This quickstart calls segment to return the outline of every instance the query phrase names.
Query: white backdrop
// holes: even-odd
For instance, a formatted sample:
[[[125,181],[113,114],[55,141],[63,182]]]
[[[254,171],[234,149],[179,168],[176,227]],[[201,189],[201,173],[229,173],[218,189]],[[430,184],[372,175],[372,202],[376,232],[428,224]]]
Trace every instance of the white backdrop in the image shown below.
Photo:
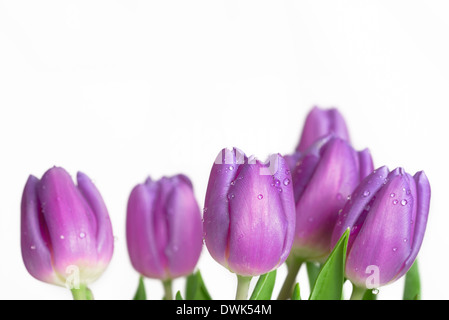
[[[447,152],[449,86],[448,1],[442,1],[208,1],[0,1],[0,284],[0,299],[71,299],[70,291],[36,281],[25,271],[20,252],[20,201],[23,187],[29,174],[40,176],[53,165],[63,166],[74,176],[79,169],[92,178],[102,194],[110,212],[116,238],[114,256],[105,274],[91,287],[97,299],[130,299],[135,292],[138,276],[129,263],[125,238],[125,214],[127,199],[132,187],[150,175],[155,178],[182,172],[192,179],[198,201],[202,208],[211,164],[221,148],[235,146],[262,159],[272,152],[289,153],[296,147],[305,116],[313,105],[338,107],[346,118],[354,146],[358,149],[370,147],[376,166],[403,167],[410,173],[425,169],[432,186],[431,210],[426,237],[419,256],[424,299],[449,299],[447,274],[449,214],[444,205],[448,190]],[[235,276],[213,260],[205,247],[198,265],[213,298],[234,299]],[[379,299],[401,299],[403,281],[380,289]],[[161,299],[163,286],[155,280],[146,280],[149,299]],[[286,273],[283,266],[278,273],[275,296]],[[175,280],[174,290],[183,289],[184,280]],[[307,282],[303,282],[302,295],[308,294]]]

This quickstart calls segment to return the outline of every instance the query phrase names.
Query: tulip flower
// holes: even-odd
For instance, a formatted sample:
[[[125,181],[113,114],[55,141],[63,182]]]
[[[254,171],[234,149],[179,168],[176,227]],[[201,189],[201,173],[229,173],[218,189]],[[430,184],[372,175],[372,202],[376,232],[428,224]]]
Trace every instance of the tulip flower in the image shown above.
[[[21,241],[22,255],[25,266],[30,274],[37,279],[52,284],[70,287],[75,299],[91,298],[87,285],[96,280],[104,271],[112,257],[114,243],[111,222],[106,207],[100,194],[92,182],[85,174],[78,172],[77,177],[78,186],[74,184],[69,174],[63,168],[55,167],[46,172],[40,180],[32,175],[29,177],[24,189],[21,207]]]
[[[340,214],[334,229],[332,239],[332,244],[336,243],[343,232],[349,227],[351,231],[348,242],[346,266],[346,276],[354,284],[355,288],[370,289],[377,288],[393,282],[403,276],[411,267],[418,253],[422,243],[426,227],[430,202],[430,186],[427,178],[423,171],[416,173],[413,177],[400,167],[390,172],[387,167],[381,167],[364,179],[356,189]]]
[[[248,158],[242,151],[235,148],[231,150],[223,149],[218,155],[212,167],[206,194],[204,212],[204,232],[205,243],[212,257],[221,264],[238,275],[239,283],[237,299],[246,298],[244,283],[253,276],[264,274],[275,269],[283,263],[289,254],[293,239],[295,222],[295,211],[292,184],[292,179],[288,166],[281,155],[271,155],[269,163],[264,164],[253,157]]]
[[[327,109],[323,109],[316,107],[314,107],[307,116],[298,146],[297,145],[296,151],[304,152],[318,140],[330,134],[334,134],[336,136],[349,142],[350,139],[347,127],[344,119],[340,112],[336,108]]]
[[[348,197],[354,190],[363,178],[373,171],[373,162],[368,149],[358,152],[353,149],[346,140],[332,136],[319,140],[309,151],[301,157],[292,173],[293,177],[293,186],[296,205],[296,223],[295,238],[292,250],[294,256],[304,261],[323,261],[331,251],[330,245],[332,232],[337,219],[339,210],[342,209]]]
[[[148,178],[145,183],[137,185],[132,191],[129,198],[127,210],[126,233],[129,256],[133,267],[143,276],[162,280],[166,291],[166,299],[172,299],[171,280],[172,279],[192,273],[199,259],[202,247],[202,228],[201,213],[197,202],[195,198],[192,183],[186,175],[178,175],[171,177],[164,177],[157,181]]]
[[[293,180],[293,187],[296,206],[296,222],[295,237],[290,256],[287,262],[288,274],[280,293],[278,299],[289,299],[298,271],[304,261],[324,262],[331,250],[331,237],[339,212],[343,207],[348,197],[363,178],[373,171],[373,164],[371,155],[368,149],[358,152],[354,150],[348,142],[333,135],[317,140],[306,152],[300,154],[297,162],[291,169]],[[297,157],[299,153],[297,151],[290,159]]]

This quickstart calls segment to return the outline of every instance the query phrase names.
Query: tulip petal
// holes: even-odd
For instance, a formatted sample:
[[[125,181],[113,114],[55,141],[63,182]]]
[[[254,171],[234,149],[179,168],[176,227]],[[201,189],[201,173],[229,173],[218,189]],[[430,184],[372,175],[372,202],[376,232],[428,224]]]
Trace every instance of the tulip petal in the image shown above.
[[[228,194],[231,184],[236,184],[239,178],[238,174],[242,166],[248,159],[241,150],[234,148],[232,150],[224,149],[219,153],[212,167],[206,193],[205,206],[203,210],[204,216],[204,237],[208,250],[213,258],[221,264],[225,266],[227,265],[225,253],[227,249],[228,236],[230,220],[229,221]]]
[[[354,239],[356,238],[361,226],[365,219],[366,215],[370,209],[370,204],[378,191],[385,184],[385,180],[390,172],[386,166],[384,166],[377,169],[373,172],[359,184],[352,194],[350,198],[346,203],[343,209],[340,213],[336,222],[332,236],[331,247],[334,247],[347,228],[351,228],[351,232],[348,243],[348,252],[350,252]]]
[[[187,275],[194,269],[200,255],[202,247],[202,230],[201,215],[199,207],[194,195],[191,182],[186,176],[180,175],[171,178],[173,186],[172,191],[168,196],[166,200],[166,218],[168,225],[168,243],[165,252],[168,262],[168,269],[172,278]]]
[[[300,141],[297,147],[296,151],[304,152],[318,139],[332,133],[341,138],[349,142],[350,140],[348,130],[344,118],[338,110],[334,108],[325,110],[315,107],[309,112],[305,121]]]
[[[360,181],[361,181],[370,174],[371,174],[374,169],[374,166],[372,157],[370,152],[368,148],[358,152],[359,165]]]
[[[60,285],[64,285],[64,281],[60,278],[57,275],[53,270],[49,237],[47,228],[40,207],[40,202],[37,196],[37,186],[39,181],[35,176],[30,176],[25,186],[22,199],[21,208],[21,245],[22,255],[25,266],[30,274],[37,279],[49,283]]]
[[[288,223],[293,223],[293,218],[288,219],[284,212],[289,208],[284,208],[283,193],[288,192],[285,196],[290,197],[291,206],[293,206],[293,200],[290,184],[291,179],[286,163],[282,160],[282,168],[274,176],[259,174],[263,171],[264,165],[258,161],[254,164],[245,165],[239,171],[236,183],[229,188],[228,201],[230,216],[230,231],[228,237],[228,246],[226,251],[230,270],[244,276],[264,274],[277,267],[281,260],[285,260],[293,237],[292,231],[288,232]],[[291,209],[290,217],[293,217],[293,207]]]
[[[103,263],[107,264],[112,257],[114,245],[114,240],[110,218],[105,204],[100,193],[88,176],[81,172],[77,172],[77,176],[78,188],[86,200],[95,216],[97,228],[96,236],[97,244],[97,249],[99,256]]]
[[[416,217],[414,223],[413,238],[410,240],[412,244],[410,254],[408,258],[405,261],[402,269],[396,277],[399,278],[407,272],[411,267],[417,256],[422,244],[427,224],[428,216],[429,212],[430,204],[431,193],[430,184],[423,170],[415,174],[413,178],[416,184],[416,198],[415,202],[416,210]]]
[[[92,211],[67,172],[61,168],[54,167],[46,172],[38,184],[37,193],[40,200],[43,214],[49,233],[52,250],[53,262],[56,271],[62,276],[67,276],[71,267],[75,266],[82,271],[90,272],[88,268],[85,269],[84,266],[96,266],[97,260],[96,237],[96,220]],[[80,276],[87,281],[96,275],[85,274]]]
[[[156,192],[148,192],[148,184],[138,184],[132,191],[128,200],[126,226],[126,233],[128,250],[133,267],[140,273],[149,278],[165,278],[166,274],[165,266],[159,254],[156,237],[153,224],[154,220],[155,200],[157,196]]]
[[[336,222],[339,209],[343,208],[346,198],[355,188],[359,181],[359,173],[356,169],[358,163],[357,154],[347,142],[338,138],[333,138],[320,150],[321,158],[311,178],[296,205],[296,234],[294,246],[296,255],[315,259],[325,256],[330,252],[330,246],[332,231]]]

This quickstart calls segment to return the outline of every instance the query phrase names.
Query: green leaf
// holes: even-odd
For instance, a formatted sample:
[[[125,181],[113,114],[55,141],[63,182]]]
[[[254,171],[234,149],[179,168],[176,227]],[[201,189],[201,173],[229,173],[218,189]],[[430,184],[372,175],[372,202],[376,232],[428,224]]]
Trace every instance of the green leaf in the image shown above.
[[[192,274],[187,277],[185,294],[186,298],[186,300],[212,300],[212,299],[205,285],[200,272],[199,269],[197,272]]]
[[[300,290],[299,283],[296,283],[295,287],[294,288],[291,300],[301,300],[300,294]]]
[[[315,283],[318,275],[320,271],[321,267],[322,266],[318,263],[312,262],[306,262],[307,273],[309,281],[310,290],[312,290]]]
[[[405,278],[405,282],[403,296],[403,300],[420,300],[421,298],[421,288],[419,272],[418,266],[418,262],[416,259],[415,262],[407,273]]]
[[[176,294],[176,295],[175,299],[178,300],[184,300],[182,296],[180,291],[178,290]]]
[[[343,300],[343,295],[344,273],[345,268],[346,252],[349,235],[349,227],[338,241],[318,275],[309,298],[311,300]]]
[[[271,272],[261,275],[258,280],[252,294],[250,298],[250,300],[270,300],[271,298],[275,283],[276,277],[276,270],[271,271]]]
[[[133,299],[134,300],[147,300],[147,298],[144,283],[144,278],[145,277],[141,276],[139,278],[139,284],[137,290]]]

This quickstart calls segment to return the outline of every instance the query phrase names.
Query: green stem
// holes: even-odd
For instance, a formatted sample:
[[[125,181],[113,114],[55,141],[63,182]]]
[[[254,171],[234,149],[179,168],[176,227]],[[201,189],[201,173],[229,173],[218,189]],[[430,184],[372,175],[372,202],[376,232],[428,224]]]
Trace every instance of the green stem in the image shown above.
[[[366,291],[366,289],[362,287],[358,287],[353,284],[353,288],[352,293],[350,299],[351,300],[362,300]]]
[[[243,276],[237,275],[238,282],[237,287],[236,296],[236,300],[246,300],[248,296],[248,293],[250,284],[252,277],[250,276]]]
[[[284,282],[277,299],[280,300],[286,300],[292,297],[293,289],[294,291],[295,281],[297,276],[300,268],[302,264],[302,261],[300,260],[295,259],[291,259],[287,265],[288,271],[287,276]]]
[[[173,300],[172,283],[172,279],[162,280],[164,291],[165,294],[163,299],[166,300]]]
[[[71,289],[71,290],[73,297],[74,300],[94,300],[91,290],[84,284],[80,284],[79,288],[77,289]]]

